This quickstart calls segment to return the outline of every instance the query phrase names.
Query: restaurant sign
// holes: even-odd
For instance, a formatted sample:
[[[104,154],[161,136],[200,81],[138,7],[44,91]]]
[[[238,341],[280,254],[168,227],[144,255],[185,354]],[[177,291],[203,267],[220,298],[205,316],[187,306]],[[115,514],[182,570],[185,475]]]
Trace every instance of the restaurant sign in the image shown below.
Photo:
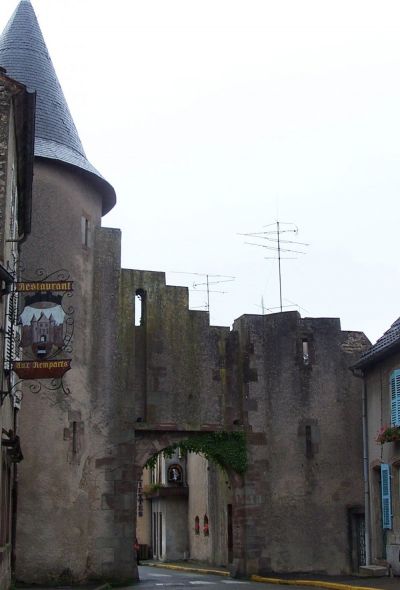
[[[66,359],[64,360],[34,361],[14,361],[12,365],[13,371],[17,374],[20,379],[46,379],[61,378],[71,367],[71,359]]]
[[[21,380],[56,379],[61,379],[71,367],[71,359],[66,357],[72,353],[72,345],[74,325],[73,315],[74,311],[71,305],[66,305],[66,298],[71,297],[73,290],[73,281],[69,280],[69,275],[67,271],[59,271],[43,277],[44,272],[38,273],[42,280],[16,281],[14,291],[22,297],[21,311],[18,316],[19,355],[12,360],[11,368]]]
[[[16,291],[24,293],[31,292],[37,292],[41,293],[46,292],[69,292],[73,290],[73,281],[41,281],[31,282],[23,281],[16,283]]]

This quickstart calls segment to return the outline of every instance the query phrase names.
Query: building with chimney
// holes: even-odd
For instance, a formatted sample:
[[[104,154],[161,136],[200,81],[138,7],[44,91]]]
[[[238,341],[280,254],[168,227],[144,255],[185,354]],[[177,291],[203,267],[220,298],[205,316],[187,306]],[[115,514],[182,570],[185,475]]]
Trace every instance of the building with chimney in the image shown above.
[[[174,554],[206,560],[223,559],[234,573],[307,572],[345,573],[356,569],[362,561],[361,538],[363,511],[360,383],[348,370],[368,343],[363,333],[342,331],[339,320],[302,318],[295,311],[265,316],[241,316],[232,328],[210,326],[208,313],[189,309],[187,288],[167,286],[164,273],[120,268],[120,230],[101,227],[101,217],[115,205],[114,189],[88,161],[58,81],[30,0],[21,0],[0,38],[0,66],[37,95],[31,237],[22,247],[24,271],[30,281],[38,280],[38,268],[55,277],[60,270],[73,282],[73,294],[67,305],[73,308],[74,329],[68,345],[70,368],[58,389],[44,379],[34,388],[26,386],[19,430],[28,443],[21,466],[17,537],[17,579],[28,584],[76,584],[98,579],[122,583],[137,578],[134,550],[137,510],[137,490],[146,461],[168,447],[172,453],[182,448],[207,448],[225,469],[224,475],[208,469],[204,460],[187,456],[186,490],[153,496],[151,513],[157,522],[157,534],[148,536],[154,553],[163,559],[168,549]],[[172,506],[179,511],[179,521],[186,524],[186,533],[174,536],[173,519],[163,517]],[[164,476],[167,489],[182,490],[175,480],[167,462]]]

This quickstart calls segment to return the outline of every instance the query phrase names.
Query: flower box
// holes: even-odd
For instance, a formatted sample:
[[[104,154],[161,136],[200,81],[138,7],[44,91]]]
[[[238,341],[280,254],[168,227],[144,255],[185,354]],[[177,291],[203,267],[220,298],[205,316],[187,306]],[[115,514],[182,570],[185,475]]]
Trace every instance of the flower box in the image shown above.
[[[400,441],[400,426],[383,426],[380,430],[377,436],[376,441],[377,443],[382,444],[393,442]]]

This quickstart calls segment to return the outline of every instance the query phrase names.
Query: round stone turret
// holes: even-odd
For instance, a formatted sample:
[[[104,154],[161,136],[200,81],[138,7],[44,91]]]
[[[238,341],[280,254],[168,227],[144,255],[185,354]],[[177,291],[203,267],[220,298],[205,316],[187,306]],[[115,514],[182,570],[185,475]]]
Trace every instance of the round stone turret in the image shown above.
[[[116,198],[114,189],[91,164],[87,159],[44,40],[33,8],[29,0],[21,0],[0,37],[0,66],[5,68],[9,76],[26,85],[29,91],[36,91],[37,95],[36,109],[35,156],[41,158],[52,159],[77,168],[90,178],[102,197],[102,214],[107,213],[115,204]]]

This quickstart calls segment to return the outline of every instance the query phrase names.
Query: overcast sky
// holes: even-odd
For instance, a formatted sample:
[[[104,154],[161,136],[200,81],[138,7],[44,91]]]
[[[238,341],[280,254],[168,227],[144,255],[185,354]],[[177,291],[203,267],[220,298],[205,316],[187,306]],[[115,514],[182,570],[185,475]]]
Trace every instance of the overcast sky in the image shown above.
[[[103,225],[122,228],[122,260],[124,267],[166,271],[169,284],[204,283],[204,277],[171,271],[236,276],[235,281],[213,286],[226,294],[211,293],[211,323],[227,325],[244,313],[261,313],[261,296],[267,309],[279,306],[278,263],[265,259],[267,250],[245,244],[239,233],[256,232],[277,220],[296,223],[300,233],[289,238],[310,244],[305,255],[282,263],[284,305],[298,304],[302,316],[341,317],[342,329],[361,330],[374,342],[399,315],[400,129],[400,2],[380,0],[272,0],[32,0],[33,5],[88,158],[117,190],[117,207],[104,218]],[[14,0],[0,0],[1,30],[17,4]],[[190,297],[193,308],[206,305],[205,292]]]

